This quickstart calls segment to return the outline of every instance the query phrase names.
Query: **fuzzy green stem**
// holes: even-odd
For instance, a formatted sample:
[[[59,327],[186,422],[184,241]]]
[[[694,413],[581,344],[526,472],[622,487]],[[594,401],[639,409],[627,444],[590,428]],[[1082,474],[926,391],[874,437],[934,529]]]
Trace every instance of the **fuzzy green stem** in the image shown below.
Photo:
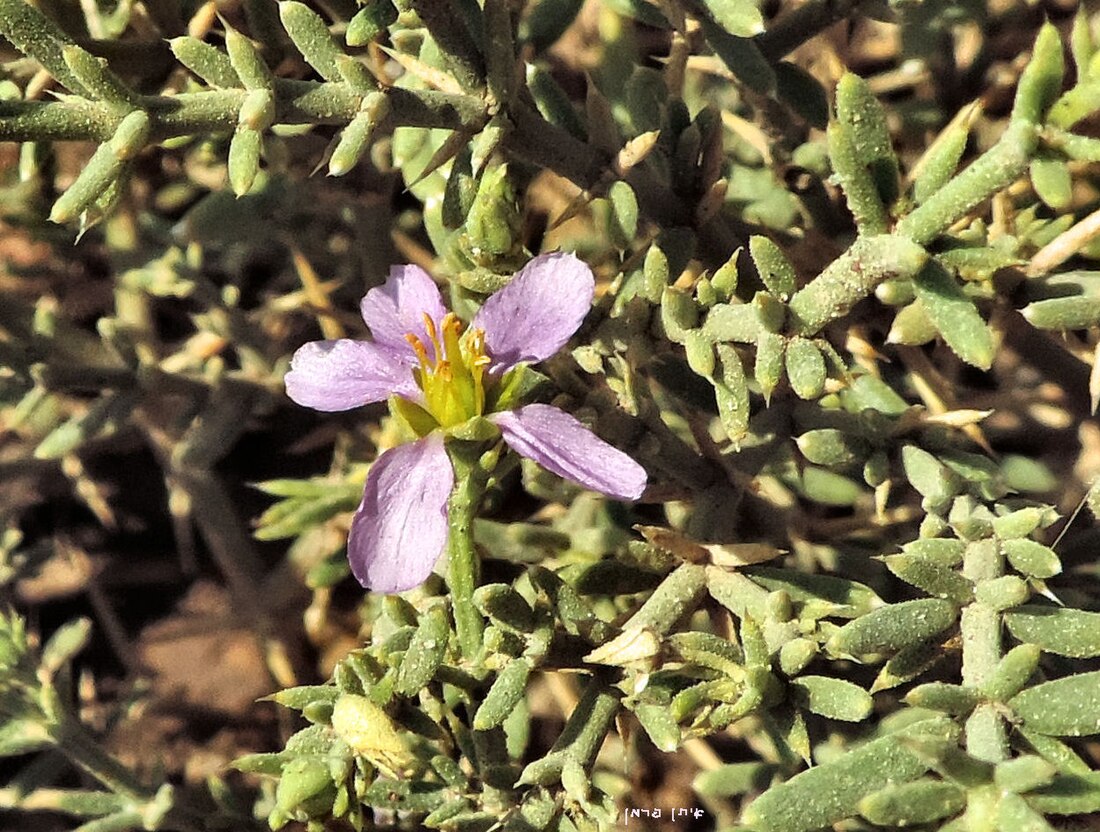
[[[592,765],[620,707],[620,701],[616,691],[606,685],[599,679],[592,679],[552,750],[564,753],[587,769]]]
[[[963,663],[962,672],[964,685],[976,689],[986,682],[996,667],[1002,653],[1001,634],[1002,625],[1000,612],[976,600],[962,611],[961,632],[963,647]],[[965,728],[967,750],[973,757],[995,763],[1008,758],[1008,744],[1004,721],[992,704],[982,704],[977,707],[967,720]],[[977,585],[1001,576],[1003,572],[1003,562],[995,540],[990,539],[970,544],[967,548],[963,565],[963,575]]]
[[[0,141],[107,140],[113,135],[125,112],[107,102],[72,98],[53,102],[19,101],[0,102]],[[226,89],[166,96],[141,96],[135,106],[147,112],[150,119],[149,141],[159,141],[187,135],[232,133],[235,129],[248,92],[243,89]],[[364,99],[363,92],[350,84],[277,79],[274,85],[276,121],[285,124],[347,124],[359,113]],[[484,104],[475,98],[432,91],[413,91],[391,86],[386,93],[391,109],[384,127],[405,126],[433,127],[476,132],[487,118]]]
[[[479,557],[473,539],[473,521],[484,490],[484,474],[478,469],[476,452],[480,443],[451,441],[447,447],[454,471],[455,484],[448,502],[449,535],[446,548],[448,561],[448,580],[457,636],[462,655],[469,661],[475,660],[481,649],[484,621],[473,600],[474,591],[478,585],[480,569]]]
[[[598,676],[591,680],[558,739],[546,756],[529,764],[521,776],[520,783],[547,785],[559,780],[565,761],[574,761],[587,770],[592,766],[603,742],[612,726],[621,706],[619,693]]]
[[[984,200],[1011,184],[1025,172],[1038,143],[1037,127],[1029,122],[1019,121],[1010,126],[993,147],[899,222],[892,234],[861,238],[796,295],[790,301],[791,331],[807,336],[813,335],[828,323],[842,316],[887,278],[914,276],[928,258],[922,248]]]
[[[792,297],[789,305],[790,327],[793,332],[806,336],[814,335],[829,322],[843,316],[858,302],[872,293],[879,284],[888,279],[898,277],[913,277],[922,267],[929,257],[922,247],[899,235],[878,235],[859,239],[817,277]]]
[[[1010,126],[995,145],[898,223],[895,233],[923,245],[928,243],[984,200],[1011,184],[1025,172],[1038,144],[1038,131],[1035,125],[1025,121],[1017,121]]]
[[[652,630],[661,635],[667,634],[677,622],[696,606],[705,591],[706,581],[706,569],[702,566],[691,564],[683,564],[662,581],[642,606],[623,627],[624,631],[636,628]]]

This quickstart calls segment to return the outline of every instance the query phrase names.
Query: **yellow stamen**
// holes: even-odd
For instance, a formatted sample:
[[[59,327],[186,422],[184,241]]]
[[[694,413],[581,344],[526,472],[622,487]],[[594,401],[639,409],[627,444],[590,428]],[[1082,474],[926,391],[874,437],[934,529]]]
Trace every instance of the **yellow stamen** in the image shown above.
[[[426,332],[434,348],[436,363],[440,362],[444,357],[443,351],[434,321],[428,313],[423,313],[422,318],[425,325]],[[447,321],[445,317],[444,323]]]
[[[434,360],[430,357],[424,340],[416,334],[409,334],[405,336],[415,352],[420,366],[413,371],[416,382],[424,394],[424,405],[435,420],[445,428],[455,426],[483,413],[485,404],[484,373],[491,360],[485,353],[484,331],[476,328],[463,333],[463,322],[453,313],[447,313],[437,326],[429,315],[423,314],[424,333],[434,350]]]
[[[424,370],[429,370],[431,366],[428,357],[426,348],[422,341],[415,335],[410,333],[405,335],[405,339],[412,347],[421,365]]]

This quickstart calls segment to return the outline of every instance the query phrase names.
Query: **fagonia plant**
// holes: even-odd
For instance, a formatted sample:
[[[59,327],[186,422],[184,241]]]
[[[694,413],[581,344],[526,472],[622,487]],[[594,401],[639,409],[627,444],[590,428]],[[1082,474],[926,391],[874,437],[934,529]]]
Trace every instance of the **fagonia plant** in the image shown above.
[[[75,535],[33,520],[49,497],[25,496],[0,509],[0,584],[14,605],[0,620],[0,754],[13,759],[0,807],[20,824],[68,816],[84,831],[282,828],[515,832],[677,828],[787,832],[889,828],[983,832],[1079,829],[1100,813],[1100,601],[1093,512],[1100,376],[1099,24],[1088,5],[877,0],[286,0],[0,1],[0,140],[8,150],[2,221],[55,268],[14,257],[0,280],[0,469],[30,495],[59,480],[110,541],[118,527],[114,478],[138,445],[159,481],[174,550],[220,577],[265,656],[283,729],[204,776],[141,769],[98,736],[129,713],[90,720],[82,651],[102,630],[122,644],[126,627],[38,617],[26,591]],[[239,450],[258,435],[277,475],[251,476]],[[273,600],[289,584],[306,598],[286,617]],[[292,659],[287,620],[308,658]]]

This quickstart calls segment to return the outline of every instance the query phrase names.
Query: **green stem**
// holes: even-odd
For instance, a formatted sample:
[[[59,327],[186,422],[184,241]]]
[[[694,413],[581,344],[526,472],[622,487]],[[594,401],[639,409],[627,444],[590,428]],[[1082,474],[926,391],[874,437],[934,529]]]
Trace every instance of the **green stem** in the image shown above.
[[[125,113],[111,103],[72,97],[60,102],[14,101],[0,102],[0,141],[109,140]],[[162,96],[144,96],[137,98],[136,107],[147,112],[150,119],[150,141],[159,141],[188,135],[233,133],[248,91],[241,88]],[[363,92],[350,84],[276,79],[274,87],[277,122],[287,124],[347,124],[359,113],[364,97]],[[487,118],[484,104],[476,98],[432,91],[413,91],[391,86],[386,92],[391,108],[384,127],[411,126],[477,131]]]
[[[983,201],[1011,184],[1025,172],[1038,143],[1038,133],[1035,124],[1019,121],[1011,125],[993,147],[899,222],[892,234],[861,238],[796,295],[790,301],[791,331],[808,336],[814,334],[831,321],[841,317],[885,280],[892,277],[915,275],[928,257],[920,247],[930,242]]]
[[[619,693],[598,676],[592,678],[555,744],[546,756],[529,764],[520,777],[520,784],[539,785],[549,785],[560,779],[563,766],[567,760],[572,760],[587,770],[591,768],[621,706]]]
[[[929,257],[922,247],[896,234],[858,238],[847,251],[829,265],[822,273],[794,295],[789,303],[790,330],[805,336],[814,335],[828,323],[847,314],[854,305],[872,293],[878,285],[889,278],[915,276]]]
[[[1002,652],[1001,635],[1002,625],[1000,612],[980,602],[974,601],[962,611],[961,624],[963,659],[963,684],[976,689],[986,682],[996,667]],[[995,763],[1008,758],[1008,743],[1004,721],[992,704],[985,703],[977,707],[967,720],[965,728],[967,750],[973,757]],[[977,585],[1003,575],[1003,562],[995,539],[972,542],[967,548],[963,565],[963,574]]]
[[[1038,133],[1036,125],[1023,121],[1017,121],[1010,126],[995,145],[898,223],[895,233],[923,245],[931,241],[981,202],[1011,184],[1025,172],[1038,144]]]
[[[661,635],[667,634],[677,622],[689,612],[693,610],[704,593],[706,584],[706,569],[702,566],[685,563],[666,577],[645,602],[623,627],[624,631],[635,629],[649,629]]]
[[[554,744],[552,751],[560,751],[587,769],[592,766],[607,734],[611,728],[621,705],[618,693],[598,678],[594,678],[588,685],[558,740]]]
[[[484,474],[478,469],[476,452],[480,443],[450,441],[447,447],[454,470],[455,484],[448,503],[449,534],[447,543],[448,579],[457,636],[462,655],[469,661],[475,660],[481,649],[484,622],[473,601],[473,595],[479,581],[480,564],[473,538],[473,521],[484,491]]]

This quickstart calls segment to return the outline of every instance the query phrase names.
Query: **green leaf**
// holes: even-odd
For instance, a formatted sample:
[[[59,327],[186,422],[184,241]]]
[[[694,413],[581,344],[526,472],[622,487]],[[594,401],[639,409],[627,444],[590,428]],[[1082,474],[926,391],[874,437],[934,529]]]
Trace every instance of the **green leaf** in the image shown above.
[[[769,567],[754,567],[743,571],[754,581],[771,591],[785,590],[795,602],[806,604],[815,601],[830,606],[830,616],[855,618],[883,605],[882,601],[876,593],[864,584],[829,575],[813,574],[792,570]]]
[[[796,290],[796,274],[793,266],[779,247],[770,239],[763,236],[755,235],[749,238],[749,251],[761,278],[767,289],[782,300],[786,300]]]
[[[934,710],[957,716],[969,714],[980,701],[980,696],[971,688],[939,682],[931,682],[913,688],[905,697],[906,703],[914,707]]]
[[[1030,178],[1037,195],[1047,205],[1056,210],[1067,209],[1072,199],[1072,180],[1067,166],[1064,160],[1050,157],[1040,157],[1033,160],[1030,166]]]
[[[873,711],[873,701],[871,696],[862,688],[850,682],[830,677],[809,675],[796,678],[790,682],[790,687],[795,703],[814,713],[833,719],[856,722],[866,719]]]
[[[689,292],[666,285],[663,291],[660,305],[661,317],[661,322],[665,335],[670,341],[681,344],[685,342],[687,332],[699,326],[699,309]]]
[[[342,176],[354,168],[369,150],[376,132],[390,112],[389,98],[381,93],[371,93],[364,97],[360,110],[341,132],[336,146],[329,161],[329,174],[333,176]]]
[[[293,687],[283,690],[264,698],[286,707],[299,711],[317,702],[328,704],[334,704],[341,691],[335,685],[309,685]]]
[[[143,111],[136,110],[127,114],[119,123],[111,139],[100,145],[70,187],[56,201],[51,211],[50,220],[57,223],[69,222],[91,206],[124,172],[126,163],[143,149],[148,139],[150,127],[150,117]]]
[[[1034,644],[1021,644],[1008,651],[999,661],[980,687],[984,695],[996,701],[1004,702],[1016,695],[1025,685],[1037,668],[1041,653],[1040,647]]]
[[[861,800],[859,804],[860,814],[870,822],[878,825],[899,827],[930,823],[959,813],[966,805],[966,793],[955,784],[929,779],[922,779],[911,783],[891,784]]]
[[[294,44],[302,54],[306,61],[325,81],[338,82],[343,80],[336,60],[342,53],[334,41],[324,20],[314,11],[304,4],[293,0],[282,0],[279,4],[279,14],[284,27]]]
[[[865,458],[869,449],[862,438],[853,434],[833,428],[823,428],[808,431],[797,437],[796,443],[803,456],[811,463],[828,467],[844,466]]]
[[[675,751],[681,743],[681,734],[680,729],[667,706],[647,703],[639,703],[634,710],[635,714],[646,733],[657,748],[662,751],[667,753]]]
[[[740,37],[749,38],[764,32],[763,17],[755,0],[702,0],[702,4],[717,24],[730,34]]]
[[[872,611],[845,625],[830,638],[828,646],[834,653],[858,656],[874,653],[893,652],[928,639],[950,628],[956,622],[957,612],[955,605],[941,599],[920,599],[888,605]]]
[[[728,438],[736,444],[748,433],[750,413],[750,403],[748,386],[740,356],[732,346],[725,344],[718,344],[716,348],[719,373],[714,385],[719,417]]]
[[[897,310],[887,337],[887,342],[905,345],[922,345],[931,341],[937,336],[938,332],[919,299]]]
[[[228,170],[230,183],[234,194],[240,197],[250,192],[260,169],[260,160],[263,144],[262,132],[246,126],[239,126],[231,139],[228,158]]]
[[[528,65],[526,69],[527,84],[540,114],[550,123],[565,130],[577,139],[586,141],[588,130],[568,95],[549,71],[535,65]],[[557,0],[542,0],[542,2],[557,2]]]
[[[973,302],[962,291],[954,279],[945,269],[933,260],[914,277],[914,287],[927,315],[950,348],[963,360],[980,369],[987,369],[991,366],[995,353],[992,335]]]
[[[758,311],[754,306],[747,304],[719,304],[711,308],[704,323],[703,331],[710,340],[744,343],[753,343],[761,336],[762,328]]]
[[[856,147],[854,136],[849,126],[840,122],[833,122],[827,127],[827,140],[832,169],[843,190],[848,206],[854,217],[861,235],[881,235],[887,230],[889,219],[878,188]]]
[[[743,673],[744,655],[737,644],[715,635],[697,631],[689,631],[668,636],[667,644],[673,651],[686,661],[702,667],[716,670],[735,679]]]
[[[535,619],[532,609],[524,598],[509,585],[498,583],[481,585],[474,592],[473,601],[478,610],[496,624],[521,634],[531,632],[535,627]]]
[[[345,42],[352,47],[364,46],[375,39],[389,26],[397,20],[398,12],[391,0],[366,0],[349,22],[345,34]]]
[[[247,89],[272,89],[274,82],[274,76],[264,61],[256,44],[232,27],[225,25],[225,39],[227,54],[234,70]]]
[[[523,698],[531,667],[525,658],[517,658],[510,661],[496,678],[476,712],[473,719],[473,729],[480,731],[489,730],[503,723]]]
[[[869,493],[857,481],[830,470],[814,466],[807,466],[802,472],[799,492],[806,498],[823,505],[838,506],[852,506]]]
[[[967,144],[971,123],[979,110],[977,103],[962,109],[927,148],[910,173],[913,185],[913,200],[918,205],[924,202],[948,182],[954,176]]]
[[[1044,508],[1031,506],[1004,514],[995,518],[992,522],[994,533],[1003,539],[1013,539],[1026,537],[1039,528],[1048,526],[1055,515],[1049,508]]]
[[[969,581],[949,567],[913,554],[901,554],[882,557],[883,561],[891,571],[901,579],[933,596],[950,600],[960,604],[969,603],[973,598],[973,589]]]
[[[183,65],[209,85],[228,89],[241,87],[241,82],[226,54],[220,50],[194,37],[183,36],[169,40],[170,47],[174,55]]]
[[[856,156],[869,171],[882,204],[890,205],[897,199],[899,192],[899,164],[893,149],[884,108],[874,95],[866,81],[850,72],[840,78],[836,91],[837,119],[850,130]]]
[[[1018,606],[1027,601],[1031,594],[1027,582],[1014,575],[1008,575],[997,578],[979,582],[975,591],[975,595],[978,601],[997,611],[1007,610]]]
[[[776,769],[775,765],[762,762],[747,762],[722,765],[714,769],[701,772],[694,780],[692,786],[695,791],[705,796],[718,798],[735,796],[751,792],[762,792],[767,788]]]
[[[708,16],[700,19],[706,40],[717,55],[740,82],[758,94],[769,95],[776,89],[776,75],[771,65],[760,50],[754,39],[734,36],[714,23]]]
[[[47,727],[39,721],[31,719],[7,718],[0,728],[0,758],[10,756],[18,756],[52,747],[57,743]]]
[[[994,778],[996,785],[1004,791],[1021,794],[1049,785],[1053,780],[1057,772],[1057,767],[1037,755],[1025,755],[998,764],[995,769]]]
[[[804,638],[795,638],[783,644],[779,653],[779,665],[782,672],[788,676],[794,676],[800,673],[819,653],[819,645],[814,641]]]
[[[756,357],[754,369],[754,376],[766,401],[770,401],[771,394],[777,386],[782,376],[784,355],[786,347],[786,340],[781,336],[771,332],[761,332],[757,340]]]
[[[1100,670],[1067,677],[1028,688],[1010,700],[1008,705],[1029,730],[1053,736],[1088,736],[1100,733]]]
[[[652,27],[662,29],[669,29],[669,23],[656,6],[641,0],[608,0],[607,7],[628,18],[633,19]]]
[[[1079,83],[1060,97],[1050,109],[1047,121],[1054,127],[1068,130],[1100,109],[1100,82],[1095,79],[1087,80],[1079,80]]]
[[[1045,814],[1061,815],[1082,814],[1100,812],[1100,773],[1089,772],[1084,774],[1058,774],[1050,785],[1042,789],[1028,794],[1027,801],[1034,809]]]
[[[1019,311],[1034,327],[1040,329],[1064,331],[1089,328],[1100,323],[1100,297],[1077,296],[1053,298],[1035,301]]]
[[[923,497],[935,503],[942,503],[956,495],[959,490],[958,478],[942,463],[927,451],[914,445],[907,444],[902,447],[902,463],[906,476],[910,483]]]
[[[685,333],[685,354],[688,365],[694,373],[708,379],[713,378],[715,370],[715,354],[714,343],[702,330],[692,330]]]
[[[1025,605],[1005,613],[1005,623],[1012,635],[1021,641],[1037,645],[1047,652],[1074,658],[1088,658],[1100,656],[1100,613],[1090,612],[1067,608],[1036,605]]]
[[[430,682],[442,662],[446,652],[450,628],[447,616],[441,608],[435,607],[424,614],[398,669],[395,691],[400,694],[410,696],[416,694]]]
[[[537,52],[541,52],[557,41],[574,21],[583,4],[583,0],[538,0],[525,16],[520,31],[521,38],[532,45]]]
[[[1018,85],[1012,113],[1012,120],[1041,124],[1047,110],[1054,102],[1060,92],[1064,73],[1064,61],[1062,39],[1056,27],[1047,21],[1041,28],[1034,46],[1031,59],[1022,74]]]
[[[1001,796],[998,806],[998,829],[1002,832],[1055,832],[1054,828],[1019,795],[1009,793]]]
[[[1056,553],[1050,548],[1030,539],[1020,538],[1003,541],[1002,547],[1008,560],[1016,570],[1027,576],[1042,579],[1046,579],[1061,573],[1062,565]]]
[[[827,126],[829,117],[829,106],[827,94],[821,83],[811,74],[797,64],[787,61],[780,61],[774,65],[776,80],[776,94],[779,100],[787,104],[812,127],[823,131]]]
[[[333,784],[328,765],[322,760],[311,757],[299,757],[286,763],[283,768],[276,790],[276,805],[286,813],[294,812],[311,798],[331,789]]]
[[[904,648],[888,660],[880,671],[871,688],[872,693],[894,688],[918,677],[930,668],[943,657],[943,652],[939,645],[931,642],[920,642],[920,643]]]
[[[847,752],[771,788],[753,802],[744,812],[743,822],[761,832],[811,832],[855,815],[862,799],[892,784],[914,780],[926,772],[929,767],[904,745],[905,738],[926,735],[953,737],[959,732],[954,723],[946,719],[932,719],[918,722],[901,731],[873,741]]]
[[[629,247],[637,233],[638,217],[638,206],[637,199],[631,186],[624,181],[616,180],[610,187],[606,195],[611,207],[609,227],[610,234],[612,241],[617,248],[622,249]]]
[[[814,400],[822,395],[827,375],[825,360],[819,348],[806,338],[796,337],[788,342],[785,358],[788,379],[796,395],[805,400]]]
[[[946,567],[956,566],[963,561],[966,544],[963,540],[947,538],[922,538],[906,544],[902,547],[903,553],[920,557]]]

